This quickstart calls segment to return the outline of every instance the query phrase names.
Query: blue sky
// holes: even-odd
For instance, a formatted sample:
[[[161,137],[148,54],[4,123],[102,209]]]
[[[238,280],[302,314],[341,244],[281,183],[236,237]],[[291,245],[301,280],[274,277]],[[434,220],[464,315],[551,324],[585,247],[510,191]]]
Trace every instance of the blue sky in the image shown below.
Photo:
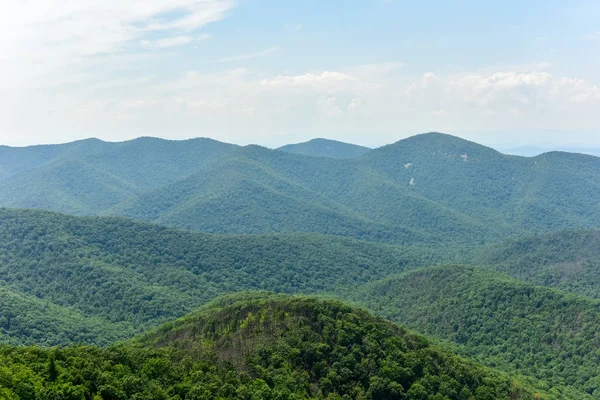
[[[322,136],[375,147],[424,131],[444,131],[498,147],[541,146],[600,146],[600,1],[452,1],[348,0],[344,1],[196,0],[103,0],[69,1],[47,0],[13,2],[0,7],[0,143],[14,145],[63,142],[92,136],[108,140],[124,140],[146,135],[177,139],[204,136],[239,144],[252,143],[274,146]]]

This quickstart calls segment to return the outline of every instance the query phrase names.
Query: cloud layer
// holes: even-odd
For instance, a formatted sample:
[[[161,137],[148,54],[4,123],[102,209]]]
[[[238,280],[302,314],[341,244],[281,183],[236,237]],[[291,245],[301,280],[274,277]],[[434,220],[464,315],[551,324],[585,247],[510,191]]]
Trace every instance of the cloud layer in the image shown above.
[[[231,0],[133,0],[129,1],[109,0],[68,1],[64,0],[24,0],[4,2],[0,16],[0,84],[5,88],[12,86],[21,89],[25,82],[28,87],[48,86],[48,82],[59,84],[66,81],[87,78],[83,72],[88,67],[93,66],[107,56],[129,55],[125,61],[131,62],[138,47],[154,47],[165,48],[185,44],[194,40],[192,33],[210,23],[223,19],[236,4]]]
[[[92,136],[118,140],[144,135],[171,137],[207,136],[240,143],[256,142],[274,145],[320,135],[372,145],[389,142],[407,134],[436,130],[443,131],[533,129],[592,129],[600,127],[600,89],[597,84],[578,77],[557,73],[549,62],[451,72],[441,69],[415,71],[415,67],[397,60],[344,66],[323,61],[317,69],[298,65],[279,68],[275,62],[266,69],[260,62],[285,58],[286,47],[275,42],[225,57],[202,56],[202,52],[189,56],[202,58],[200,62],[176,62],[188,56],[190,47],[221,40],[206,31],[207,25],[224,19],[236,11],[237,2],[230,0],[91,0],[87,1],[61,0],[23,1],[5,2],[0,17],[0,143],[21,144],[63,141]],[[309,28],[298,23],[280,28],[291,35],[303,35]],[[591,33],[583,39],[596,40],[598,33]],[[159,73],[144,68],[145,64],[155,66]]]

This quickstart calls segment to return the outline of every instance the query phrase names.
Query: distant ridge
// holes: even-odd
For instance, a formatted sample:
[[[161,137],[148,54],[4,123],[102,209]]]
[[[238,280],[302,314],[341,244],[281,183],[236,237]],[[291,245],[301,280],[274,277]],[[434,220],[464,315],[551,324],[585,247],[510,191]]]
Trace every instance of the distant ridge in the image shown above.
[[[373,150],[321,138],[275,151],[258,145],[239,146],[206,139],[179,141],[145,138],[117,143],[88,140],[62,145],[20,148],[0,147],[0,207],[44,209],[78,215],[103,215],[122,216],[190,230],[227,234],[242,234],[312,232],[386,243],[434,245],[468,244],[498,241],[516,234],[553,231],[575,227],[600,229],[600,158],[572,153],[550,153],[530,158],[505,155],[491,148],[447,134],[433,132],[417,135]],[[297,152],[302,147],[312,149],[311,157]]]
[[[335,158],[336,159],[347,159],[359,157],[371,151],[371,149],[367,147],[347,143],[339,141],[321,138],[316,138],[309,141],[295,144],[291,144],[280,147],[278,150],[290,153],[311,156]]]

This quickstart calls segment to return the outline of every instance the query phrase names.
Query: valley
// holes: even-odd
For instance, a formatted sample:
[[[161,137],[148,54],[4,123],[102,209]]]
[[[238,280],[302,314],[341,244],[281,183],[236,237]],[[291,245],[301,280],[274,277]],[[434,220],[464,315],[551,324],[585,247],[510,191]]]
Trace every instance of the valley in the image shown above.
[[[531,158],[510,156],[449,135],[430,132],[373,150],[322,140],[276,150],[255,146],[239,147],[201,138],[180,143],[148,138],[118,143],[89,140],[63,145],[0,149],[0,357],[6,366],[0,380],[4,397],[25,398],[59,392],[70,399],[98,395],[102,398],[128,398],[142,392],[151,398],[219,398],[396,398],[483,399],[506,398],[589,399],[600,397],[600,361],[597,352],[600,329],[600,203],[600,158],[556,152]],[[85,377],[74,378],[76,364],[87,371]]]

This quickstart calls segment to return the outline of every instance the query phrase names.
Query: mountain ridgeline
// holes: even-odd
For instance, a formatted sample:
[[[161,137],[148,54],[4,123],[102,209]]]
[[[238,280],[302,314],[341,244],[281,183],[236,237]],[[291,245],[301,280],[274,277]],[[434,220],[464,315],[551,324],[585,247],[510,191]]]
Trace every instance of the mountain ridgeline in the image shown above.
[[[0,348],[0,397],[12,399],[98,399],[331,399],[471,399],[475,400],[555,398],[537,393],[507,376],[458,357],[391,323],[337,302],[255,293],[250,293],[222,299],[138,339],[106,349],[80,347],[46,350],[35,348]]]
[[[490,400],[551,399],[584,400],[600,397],[600,157],[554,152],[529,158],[505,155],[475,143],[440,133],[427,133],[373,150],[340,142],[318,139],[273,150],[254,145],[238,146],[205,139],[177,141],[144,138],[116,144],[91,139],[67,144],[13,148],[0,146],[0,399],[168,399],[328,399]]]
[[[562,396],[576,399],[591,395],[595,398],[600,397],[600,361],[598,352],[600,332],[600,303],[596,300],[560,292],[556,290],[519,281],[502,274],[477,267],[449,265],[415,270],[369,283],[353,293],[354,298],[377,313],[425,334],[454,343],[457,351],[495,368],[531,377],[560,392]]]
[[[281,146],[278,150],[290,153],[319,157],[326,157],[340,159],[349,159],[361,156],[371,151],[370,148],[328,139],[318,138],[306,142]]]
[[[342,293],[369,281],[402,271],[406,268],[434,264],[441,259],[442,253],[415,247],[405,248],[318,234],[238,235],[224,236],[189,232],[117,218],[99,217],[76,217],[42,211],[0,209],[0,334],[3,343],[53,345],[75,343],[92,343],[105,345],[130,336],[142,330],[183,314],[221,294],[251,289],[258,289],[289,293]]]
[[[600,207],[596,200],[600,195],[600,159],[592,156],[554,152],[531,158],[507,156],[480,145],[445,134],[431,133],[415,136],[378,149],[352,152],[340,143],[318,140],[277,150],[254,146],[241,147],[204,139],[173,141],[145,138],[119,143],[106,143],[94,139],[62,145],[21,148],[0,147],[0,206],[44,209],[78,215],[101,215],[122,216],[174,227],[213,233],[278,233],[311,232],[396,244],[467,244],[496,241],[517,234],[558,230],[575,227],[600,228]]]
[[[0,342],[15,345],[61,346],[82,343],[106,346],[125,340],[210,302],[219,295],[247,290],[267,290],[285,293],[312,293],[351,301],[445,343],[450,343],[449,348],[490,367],[519,376],[538,389],[561,398],[580,399],[597,395],[600,385],[600,361],[596,359],[597,338],[600,334],[600,304],[593,298],[559,292],[556,288],[571,287],[573,293],[587,294],[600,285],[600,274],[594,274],[592,262],[589,273],[564,275],[561,286],[542,278],[560,265],[564,268],[583,259],[595,260],[597,232],[585,230],[538,235],[467,251],[463,248],[403,247],[320,234],[219,235],[189,232],[115,217],[78,217],[37,210],[4,210],[0,214]],[[522,269],[511,269],[518,257],[514,246],[522,247],[528,255],[523,266],[530,280],[545,287],[519,281],[502,273],[523,273]],[[546,252],[556,239],[564,251]],[[486,267],[451,265],[457,261],[475,263]],[[430,267],[439,263],[451,266]]]

